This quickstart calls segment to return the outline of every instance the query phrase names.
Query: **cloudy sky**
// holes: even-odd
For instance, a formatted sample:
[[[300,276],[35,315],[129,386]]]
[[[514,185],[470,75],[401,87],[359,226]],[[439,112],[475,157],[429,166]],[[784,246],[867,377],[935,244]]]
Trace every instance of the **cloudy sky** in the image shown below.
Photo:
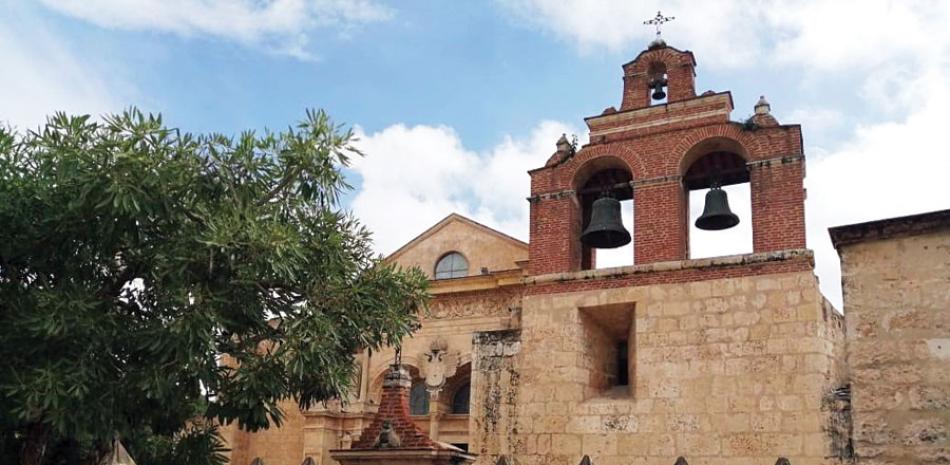
[[[736,121],[749,116],[758,95],[766,95],[780,123],[802,123],[806,147],[808,244],[817,254],[817,270],[825,293],[840,306],[839,263],[827,237],[828,226],[950,208],[950,146],[942,140],[950,128],[950,5],[949,1],[703,0],[497,0],[493,1],[391,0],[0,0],[0,121],[23,129],[36,127],[54,110],[98,115],[132,106],[164,114],[168,123],[189,131],[236,133],[247,128],[282,128],[302,117],[306,108],[326,108],[337,120],[356,127],[368,156],[353,167],[350,178],[357,189],[346,202],[375,231],[379,252],[388,253],[453,211],[527,240],[528,169],[543,165],[561,132],[586,137],[582,119],[621,101],[621,64],[638,55],[654,32],[641,24],[659,9],[677,18],[663,29],[668,44],[695,52],[698,63],[697,90],[732,90]],[[739,188],[729,197],[744,226],[717,234],[693,235],[693,256],[710,256],[751,250],[747,189]],[[628,250],[601,257],[605,266],[631,262]],[[702,208],[701,192],[694,194],[693,209]]]

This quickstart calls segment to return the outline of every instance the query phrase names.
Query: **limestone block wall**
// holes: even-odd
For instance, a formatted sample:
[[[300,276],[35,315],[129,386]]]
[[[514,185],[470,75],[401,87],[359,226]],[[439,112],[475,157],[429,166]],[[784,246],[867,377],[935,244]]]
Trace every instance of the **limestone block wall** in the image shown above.
[[[514,450],[522,449],[518,439],[518,403],[520,386],[519,362],[521,355],[521,331],[516,329],[474,333],[473,342],[473,368],[471,410],[471,444],[470,451],[478,455],[476,464],[485,465],[496,464],[500,455],[510,456]]]
[[[925,464],[950,462],[950,231],[945,229],[920,235],[886,238],[840,246],[845,309],[847,313],[848,361],[852,374],[852,395],[855,450],[859,464]]]
[[[812,270],[766,274],[755,268],[741,268],[742,276],[681,283],[617,286],[617,278],[587,279],[582,289],[569,292],[551,290],[524,297],[519,401],[516,414],[519,437],[515,458],[519,464],[576,464],[586,454],[598,465],[671,464],[679,456],[703,465],[768,465],[785,456],[795,465],[832,464],[845,460],[833,433],[836,414],[828,396],[842,384],[842,318],[823,302]],[[629,340],[630,389],[605,391],[591,388],[590,342],[584,321],[599,311],[613,314],[603,321],[617,321],[618,307],[632,311]]]
[[[233,465],[248,465],[256,458],[262,458],[265,463],[282,464],[300,464],[304,458],[304,427],[305,419],[295,401],[288,400],[281,402],[280,407],[285,416],[281,427],[274,427],[253,433],[240,430],[235,422],[222,428],[222,434],[226,440],[231,451],[229,463]]]

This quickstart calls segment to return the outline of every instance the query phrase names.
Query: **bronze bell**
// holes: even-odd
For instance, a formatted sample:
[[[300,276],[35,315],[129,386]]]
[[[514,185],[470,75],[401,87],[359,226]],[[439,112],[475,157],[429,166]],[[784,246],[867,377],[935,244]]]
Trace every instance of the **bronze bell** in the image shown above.
[[[631,242],[631,235],[623,226],[621,218],[621,205],[618,200],[608,196],[603,196],[592,203],[590,223],[581,235],[581,241],[588,246],[596,248],[618,248]]]
[[[705,230],[724,230],[735,226],[739,223],[739,219],[737,215],[731,212],[728,203],[727,194],[719,185],[714,185],[706,194],[704,210],[703,214],[696,220],[695,224],[697,228]]]
[[[660,100],[666,97],[667,95],[663,89],[666,84],[666,79],[654,79],[650,84],[653,89],[652,98],[655,100]]]

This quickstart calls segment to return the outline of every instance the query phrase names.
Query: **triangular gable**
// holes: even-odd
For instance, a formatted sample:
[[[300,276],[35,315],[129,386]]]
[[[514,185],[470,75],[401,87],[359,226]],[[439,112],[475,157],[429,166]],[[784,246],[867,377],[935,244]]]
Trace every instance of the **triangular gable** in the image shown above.
[[[495,229],[456,213],[452,213],[447,216],[414,238],[386,257],[386,261],[393,261],[406,251],[430,237],[450,224],[454,221],[458,221],[474,227],[486,233],[490,234],[521,248],[527,251],[529,247],[527,243]]]
[[[434,278],[434,269],[438,261],[447,253],[454,252],[461,254],[468,263],[468,277],[490,273],[518,269],[528,257],[528,244],[463,216],[453,213],[437,223],[388,256],[387,261],[401,266],[421,268],[430,278]]]

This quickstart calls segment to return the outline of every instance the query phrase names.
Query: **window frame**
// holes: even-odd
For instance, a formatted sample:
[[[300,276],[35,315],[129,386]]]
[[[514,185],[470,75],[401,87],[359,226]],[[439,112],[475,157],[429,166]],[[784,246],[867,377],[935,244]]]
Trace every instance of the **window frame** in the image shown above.
[[[434,279],[438,280],[468,277],[471,266],[469,261],[465,255],[457,251],[451,251],[442,255],[436,262],[433,272]],[[456,256],[461,259],[464,264],[464,268],[455,268],[456,262],[449,265],[451,268],[440,272],[440,266],[447,260],[452,259]]]

